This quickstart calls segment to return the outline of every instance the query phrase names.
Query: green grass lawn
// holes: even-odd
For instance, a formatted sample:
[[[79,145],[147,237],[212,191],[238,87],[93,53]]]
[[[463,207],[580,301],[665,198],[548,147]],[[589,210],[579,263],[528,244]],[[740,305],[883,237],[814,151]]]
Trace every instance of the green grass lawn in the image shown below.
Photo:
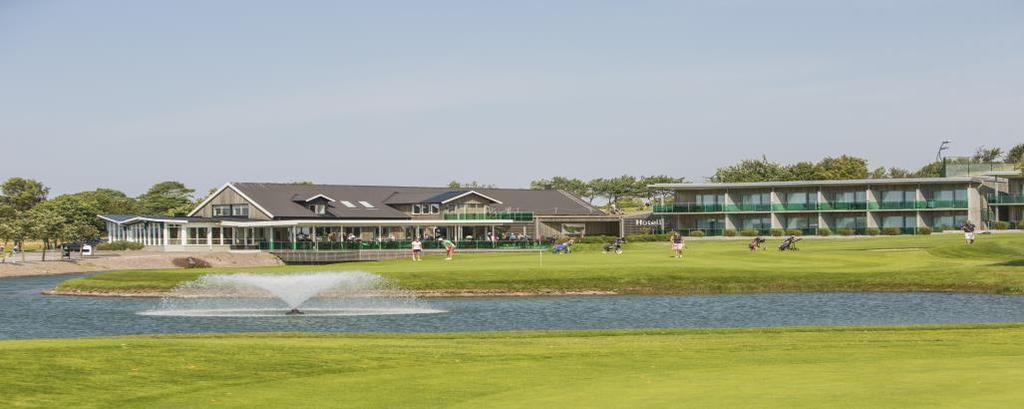
[[[885,328],[824,328],[772,330],[724,330],[602,331],[537,333],[479,333],[419,335],[314,335],[306,334],[206,335],[15,341],[0,341],[0,407],[100,407],[131,408],[238,407],[499,408],[583,407],[606,408],[686,407],[841,408],[996,408],[1019,407],[1024,398],[1024,325]]]
[[[667,243],[630,243],[624,255],[604,255],[594,245],[570,255],[510,254],[458,255],[455,261],[447,262],[440,256],[429,256],[424,262],[414,263],[408,260],[316,266],[287,266],[270,268],[120,271],[71,280],[61,284],[59,289],[107,292],[163,291],[207,273],[248,271],[278,273],[318,270],[364,270],[381,274],[397,281],[401,287],[416,290],[483,290],[506,291],[565,290],[599,290],[626,293],[706,293],[832,291],[952,291],[1002,293],[1024,293],[1024,235],[1002,235],[984,236],[973,246],[966,246],[957,234],[848,240],[805,240],[799,252],[779,252],[773,248],[778,240],[769,241],[769,250],[753,254],[746,250],[746,241],[691,241],[684,260],[672,259]]]

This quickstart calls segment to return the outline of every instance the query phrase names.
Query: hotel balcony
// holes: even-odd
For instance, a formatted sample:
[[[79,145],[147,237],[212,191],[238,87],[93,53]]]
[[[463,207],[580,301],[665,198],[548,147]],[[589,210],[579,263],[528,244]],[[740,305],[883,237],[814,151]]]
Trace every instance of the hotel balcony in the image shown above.
[[[989,204],[1024,204],[1024,195],[1016,195],[1000,194],[998,195],[989,195],[987,199]]]

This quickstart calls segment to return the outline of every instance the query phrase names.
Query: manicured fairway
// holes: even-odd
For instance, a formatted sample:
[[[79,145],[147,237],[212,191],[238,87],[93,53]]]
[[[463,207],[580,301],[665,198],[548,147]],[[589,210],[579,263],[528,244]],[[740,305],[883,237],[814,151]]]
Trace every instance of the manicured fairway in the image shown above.
[[[108,292],[165,291],[205,273],[248,271],[275,273],[315,270],[364,270],[379,273],[395,280],[404,288],[416,290],[473,290],[478,291],[599,290],[626,293],[710,293],[808,291],[950,291],[1004,293],[1024,293],[1024,234],[981,236],[977,244],[967,247],[958,235],[945,235],[844,240],[807,240],[801,243],[802,252],[781,252],[773,249],[778,240],[769,241],[769,250],[753,254],[746,250],[746,241],[692,241],[683,260],[671,258],[667,243],[630,243],[624,255],[603,255],[595,244],[571,255],[538,254],[492,255],[459,255],[454,262],[446,262],[439,256],[432,256],[419,263],[403,260],[323,266],[292,266],[268,268],[233,269],[124,271],[71,280],[61,285],[60,289]]]
[[[566,407],[626,408],[731,407],[823,408],[833,407],[894,408],[1017,408],[1024,399],[1024,326],[978,326],[887,329],[841,328],[771,330],[663,331],[612,331],[557,333],[483,333],[424,335],[320,335],[284,334],[140,337],[0,342],[0,407],[141,407],[150,408],[223,407],[515,408]]]

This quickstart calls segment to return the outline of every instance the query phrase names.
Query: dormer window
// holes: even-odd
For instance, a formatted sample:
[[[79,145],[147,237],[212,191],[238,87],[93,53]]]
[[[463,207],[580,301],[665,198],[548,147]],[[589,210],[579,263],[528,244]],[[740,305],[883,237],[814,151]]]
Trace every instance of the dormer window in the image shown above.
[[[326,204],[319,203],[317,204],[313,204],[308,207],[313,213],[320,215],[322,215],[326,214]]]

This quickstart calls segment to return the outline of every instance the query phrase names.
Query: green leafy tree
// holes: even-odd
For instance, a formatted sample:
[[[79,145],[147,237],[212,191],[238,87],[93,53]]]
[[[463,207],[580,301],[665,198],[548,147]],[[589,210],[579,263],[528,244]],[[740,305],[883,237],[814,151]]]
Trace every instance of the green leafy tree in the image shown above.
[[[1014,146],[1007,152],[1005,160],[1008,163],[1019,163],[1024,162],[1024,144],[1018,144]]]
[[[785,180],[791,181],[814,180],[817,176],[815,172],[815,165],[810,162],[798,162],[798,163],[791,165],[785,167]]]
[[[883,167],[878,167],[869,173],[869,178],[874,179],[883,179],[888,178],[887,168]]]
[[[888,170],[888,178],[909,178],[914,177],[914,173],[906,169],[895,167],[890,167]]]
[[[925,178],[934,177],[942,177],[943,162],[937,161],[925,165],[917,171],[912,173],[913,177]]]
[[[461,188],[461,183],[455,180],[452,181],[448,183],[448,188]]]
[[[864,159],[845,155],[835,158],[831,157],[827,157],[818,162],[815,166],[815,171],[816,179],[821,180],[837,180],[866,179],[868,175],[867,161]]]
[[[971,157],[972,161],[979,163],[988,163],[995,162],[1004,155],[1002,149],[997,147],[993,148],[987,148],[984,146],[979,146],[974,155]]]
[[[655,175],[651,176],[641,176],[638,181],[638,196],[643,197],[652,203],[658,199],[670,196],[674,193],[669,189],[651,187],[651,185],[659,184],[686,183],[685,178],[677,178],[665,175]]]
[[[29,210],[38,204],[46,200],[50,189],[40,182],[32,179],[26,179],[18,177],[13,177],[6,180],[0,187],[0,201],[12,207],[15,212],[24,212]]]
[[[184,214],[181,210],[193,203],[191,196],[194,190],[188,188],[180,182],[174,181],[165,181],[156,184],[145,193],[138,198],[140,209],[143,213],[153,215],[163,215],[172,216]]]
[[[28,224],[27,230],[30,238],[42,240],[44,244],[44,249],[63,242],[79,242],[99,238],[99,229],[94,225],[95,214],[91,208],[80,198],[70,195],[64,195],[42,203],[27,212],[24,219]],[[45,260],[45,250],[42,258]]]
[[[717,169],[715,173],[710,179],[712,182],[721,183],[760,182],[785,180],[787,177],[785,167],[778,163],[768,161],[765,157],[760,160],[744,160],[737,164]]]

